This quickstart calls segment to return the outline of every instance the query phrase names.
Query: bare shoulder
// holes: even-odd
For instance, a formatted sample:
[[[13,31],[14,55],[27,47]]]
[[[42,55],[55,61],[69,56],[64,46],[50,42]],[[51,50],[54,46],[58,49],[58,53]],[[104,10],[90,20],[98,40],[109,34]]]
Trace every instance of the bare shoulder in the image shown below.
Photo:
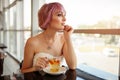
[[[38,42],[37,36],[33,36],[33,37],[28,38],[26,44],[28,45],[35,46]]]

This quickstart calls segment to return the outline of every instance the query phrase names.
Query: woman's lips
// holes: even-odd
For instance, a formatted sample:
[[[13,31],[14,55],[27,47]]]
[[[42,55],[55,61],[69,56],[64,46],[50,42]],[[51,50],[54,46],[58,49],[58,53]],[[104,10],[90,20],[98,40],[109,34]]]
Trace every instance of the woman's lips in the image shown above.
[[[64,23],[60,24],[63,26],[66,24]]]

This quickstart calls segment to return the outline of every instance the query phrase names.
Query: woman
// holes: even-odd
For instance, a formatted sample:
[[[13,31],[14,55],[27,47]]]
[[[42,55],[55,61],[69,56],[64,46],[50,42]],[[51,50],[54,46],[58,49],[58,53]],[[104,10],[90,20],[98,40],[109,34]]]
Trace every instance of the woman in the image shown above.
[[[26,43],[24,53],[24,58],[21,71],[23,72],[21,73],[31,72],[41,70],[47,67],[48,65],[48,56],[52,55],[53,56],[63,56],[65,59],[69,69],[75,69],[77,64],[76,57],[71,40],[70,36],[73,31],[73,28],[71,26],[67,25],[65,25],[66,18],[65,17],[66,13],[64,8],[61,4],[57,2],[53,2],[53,3],[44,4],[38,12],[38,20],[40,28],[44,31],[35,36],[29,38]],[[41,58],[39,55],[43,55],[44,53],[46,56]],[[36,60],[35,57],[38,57]]]

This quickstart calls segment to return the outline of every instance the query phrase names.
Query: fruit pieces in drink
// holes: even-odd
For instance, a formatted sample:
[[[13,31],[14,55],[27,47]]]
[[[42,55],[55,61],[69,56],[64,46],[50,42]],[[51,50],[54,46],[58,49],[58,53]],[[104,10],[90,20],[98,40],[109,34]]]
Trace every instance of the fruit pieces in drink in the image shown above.
[[[58,72],[60,67],[60,60],[55,58],[49,60],[50,66],[50,71],[53,72]]]

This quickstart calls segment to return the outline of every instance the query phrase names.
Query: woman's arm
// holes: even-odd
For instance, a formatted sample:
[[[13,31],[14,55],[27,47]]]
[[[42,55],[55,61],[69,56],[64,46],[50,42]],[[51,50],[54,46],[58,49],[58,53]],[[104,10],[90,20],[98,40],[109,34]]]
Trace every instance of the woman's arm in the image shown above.
[[[35,53],[35,48],[39,45],[37,40],[35,38],[31,38],[27,40],[24,50],[24,58],[21,70],[22,73],[31,72],[41,70],[46,67],[47,67],[48,64],[48,60],[45,56],[44,58],[42,57],[43,58],[38,58],[33,67],[33,61]]]
[[[63,50],[63,54],[67,63],[68,67],[71,69],[76,69],[77,63],[76,55],[74,51],[73,45],[72,44],[71,37],[70,36],[73,31],[72,27],[71,27],[67,25],[68,26],[65,26],[64,32],[64,36],[65,40]]]
[[[28,39],[25,45],[24,52],[24,58],[21,70],[22,74],[23,73],[29,72],[36,71],[36,69],[37,68],[33,67],[33,63],[34,51],[34,44],[32,40],[33,39]]]

